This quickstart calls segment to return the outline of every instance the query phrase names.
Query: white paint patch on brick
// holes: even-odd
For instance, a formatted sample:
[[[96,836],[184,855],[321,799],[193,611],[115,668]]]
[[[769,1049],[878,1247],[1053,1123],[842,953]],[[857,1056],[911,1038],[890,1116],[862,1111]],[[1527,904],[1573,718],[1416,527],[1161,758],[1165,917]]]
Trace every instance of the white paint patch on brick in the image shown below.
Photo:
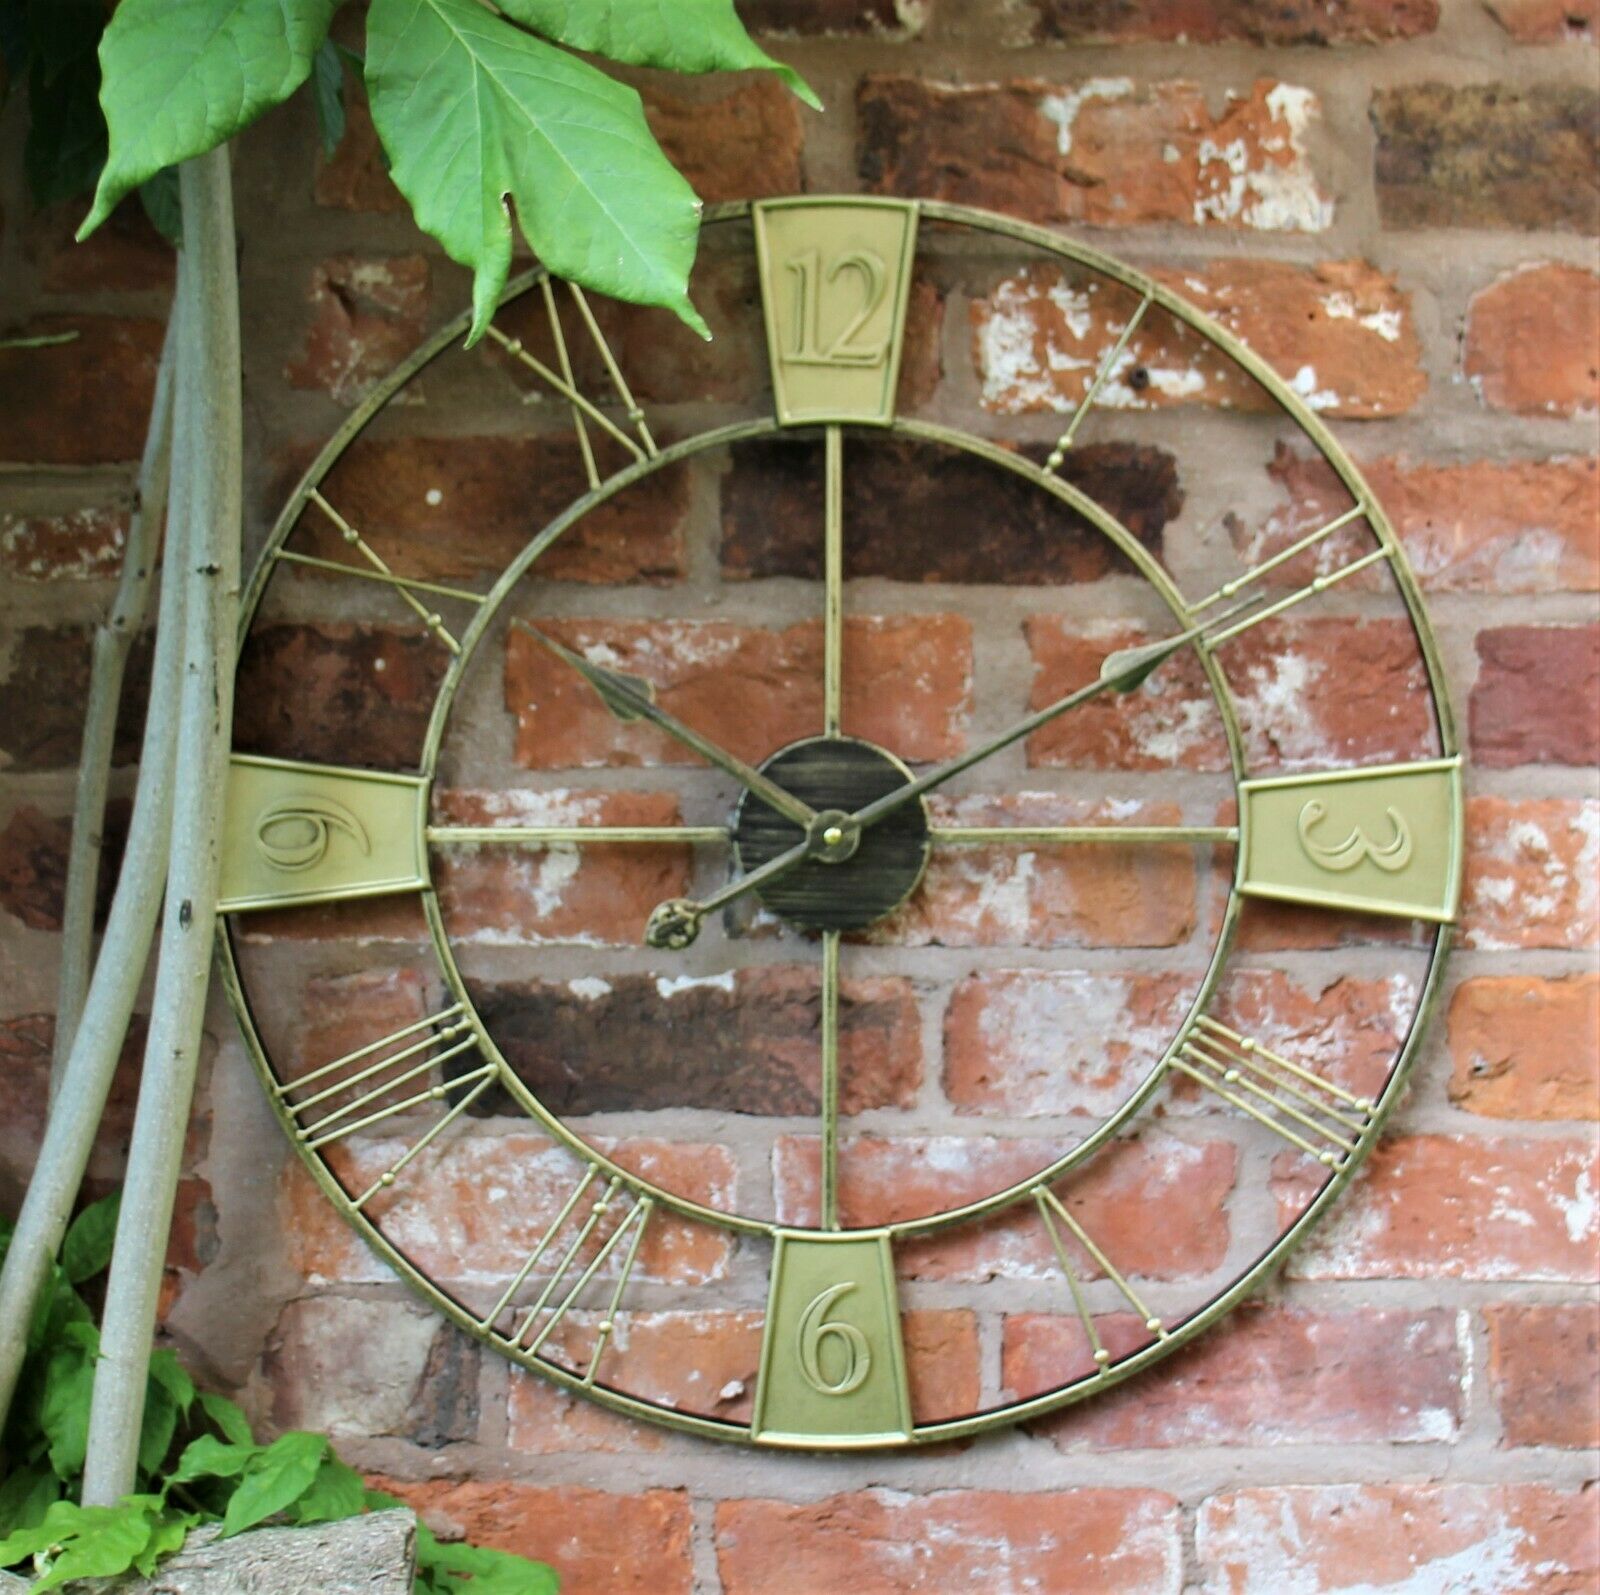
[[[1333,205],[1322,196],[1304,147],[1304,132],[1318,109],[1316,97],[1308,89],[1280,83],[1269,92],[1266,104],[1278,130],[1265,136],[1257,150],[1244,137],[1225,140],[1201,139],[1198,150],[1200,190],[1194,201],[1194,221],[1198,226],[1208,222],[1239,223],[1256,230],[1320,232],[1332,222]]]
[[[1076,121],[1084,105],[1093,101],[1115,101],[1132,95],[1134,86],[1131,79],[1124,77],[1090,79],[1078,87],[1059,95],[1045,95],[1040,102],[1040,113],[1057,127],[1058,153],[1063,156],[1071,154]]]

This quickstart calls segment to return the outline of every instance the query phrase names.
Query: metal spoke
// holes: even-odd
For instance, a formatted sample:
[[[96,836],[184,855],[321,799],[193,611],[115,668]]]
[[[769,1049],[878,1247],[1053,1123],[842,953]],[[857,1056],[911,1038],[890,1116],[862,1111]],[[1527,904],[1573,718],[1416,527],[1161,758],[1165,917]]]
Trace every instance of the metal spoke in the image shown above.
[[[929,838],[936,844],[961,845],[1012,844],[1025,845],[1099,844],[1124,845],[1172,843],[1232,843],[1238,841],[1239,833],[1236,826],[1148,826],[1087,825],[1069,826],[932,827]]]
[[[825,433],[825,517],[824,522],[825,588],[824,715],[826,736],[840,736],[842,681],[842,585],[843,563],[842,540],[842,433],[839,425],[829,425]]]
[[[1101,390],[1117,366],[1153,301],[1153,295],[1147,293],[1123,329],[1117,340],[1102,362],[1091,383],[1047,459],[1044,469],[1049,475],[1059,469],[1074,441],[1078,428],[1095,403]]]
[[[821,1108],[822,1114],[821,1183],[821,1218],[824,1229],[836,1230],[840,1227],[838,1207],[838,1122],[839,960],[840,934],[836,929],[823,932],[821,1024]]]
[[[492,844],[534,847],[567,844],[626,844],[685,843],[704,844],[728,842],[731,833],[722,826],[492,826],[434,825],[427,828],[427,841],[444,845],[473,845]]]

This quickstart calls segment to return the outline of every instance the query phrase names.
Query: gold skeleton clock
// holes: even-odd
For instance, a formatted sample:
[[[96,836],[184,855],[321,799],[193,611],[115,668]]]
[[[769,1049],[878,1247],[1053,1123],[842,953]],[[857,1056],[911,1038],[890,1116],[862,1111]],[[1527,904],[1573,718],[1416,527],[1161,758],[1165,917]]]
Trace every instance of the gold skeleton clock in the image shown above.
[[[536,271],[514,283],[482,348],[462,349],[463,317],[404,362],[323,449],[285,505],[248,593],[225,843],[221,953],[232,997],[274,1109],[324,1195],[385,1263],[472,1335],[571,1392],[697,1435],[788,1448],[904,1447],[1043,1416],[1163,1361],[1273,1272],[1348,1183],[1394,1101],[1439,982],[1462,875],[1462,773],[1438,658],[1416,584],[1381,508],[1320,417],[1254,353],[1158,280],[1049,232],[947,203],[811,197],[722,207],[708,217],[694,291],[719,332],[707,349],[663,315],[599,302]],[[318,1242],[324,1268],[382,1269]]]

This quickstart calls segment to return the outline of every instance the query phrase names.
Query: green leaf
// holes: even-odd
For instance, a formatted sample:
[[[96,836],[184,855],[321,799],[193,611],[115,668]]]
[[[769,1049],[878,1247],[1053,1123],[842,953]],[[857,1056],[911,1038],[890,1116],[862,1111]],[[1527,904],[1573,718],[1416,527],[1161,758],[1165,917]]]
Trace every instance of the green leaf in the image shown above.
[[[500,0],[499,9],[516,21],[560,43],[629,64],[689,73],[762,69],[774,71],[808,106],[821,111],[821,102],[796,71],[772,58],[755,44],[736,15],[732,0]]]
[[[94,1356],[80,1346],[69,1343],[51,1355],[46,1368],[40,1411],[40,1427],[47,1438],[50,1462],[58,1477],[66,1479],[81,1473],[86,1453],[89,1412],[94,1376]]]
[[[52,1512],[71,1504],[74,1516],[49,1543],[60,1543],[63,1548],[51,1563],[47,1574],[31,1586],[34,1594],[56,1588],[70,1580],[116,1575],[130,1569],[149,1542],[153,1531],[156,1496],[127,1496],[112,1507],[82,1507],[72,1503],[58,1503]]]
[[[228,1398],[209,1392],[200,1392],[199,1399],[202,1409],[210,1420],[230,1443],[237,1445],[253,1445],[253,1432],[241,1408]]]
[[[339,50],[332,40],[325,39],[316,52],[311,79],[313,98],[324,155],[331,158],[342,140],[346,129],[346,115],[344,101],[344,65]]]
[[[79,1284],[105,1270],[109,1265],[120,1210],[121,1192],[119,1188],[102,1199],[91,1204],[78,1214],[68,1229],[62,1246],[61,1265],[66,1277],[74,1284]]]
[[[560,1581],[552,1568],[507,1552],[456,1542],[442,1544],[420,1522],[418,1526],[418,1570],[426,1574],[435,1589],[465,1595],[557,1595]]]
[[[200,1514],[183,1512],[168,1512],[153,1524],[149,1540],[135,1558],[134,1566],[141,1575],[148,1578],[153,1574],[159,1561],[182,1547],[191,1528],[202,1520]]]
[[[311,1485],[294,1505],[294,1519],[298,1523],[333,1521],[362,1514],[365,1503],[365,1489],[361,1474],[330,1454],[323,1461]]]
[[[29,80],[30,121],[24,146],[23,165],[32,198],[40,207],[77,197],[93,188],[106,156],[106,128],[97,100],[100,83],[98,66],[92,54],[86,54],[48,79],[36,57]]]
[[[292,1430],[278,1438],[251,1462],[224,1513],[222,1535],[227,1538],[255,1525],[292,1505],[315,1480],[329,1448],[326,1436]]]
[[[472,0],[373,0],[369,15],[366,77],[375,125],[391,160],[391,176],[411,205],[419,225],[475,273],[470,344],[482,336],[503,289],[513,251],[509,197],[529,242],[551,272],[615,297],[670,308],[706,338],[710,333],[686,296],[699,225],[700,203],[654,143],[636,93],[560,49],[527,35]]]
[[[153,1379],[147,1382],[145,1402],[142,1417],[137,1457],[138,1467],[146,1473],[153,1473],[159,1468],[171,1446],[178,1420],[178,1406],[172,1395]]]
[[[189,1413],[196,1397],[196,1390],[192,1380],[171,1350],[162,1349],[152,1352],[149,1363],[149,1379],[165,1390],[186,1417]]]
[[[182,245],[182,212],[177,168],[167,167],[139,186],[139,197],[146,215],[162,236],[175,246]]]
[[[61,1496],[60,1483],[50,1469],[33,1465],[14,1468],[0,1485],[0,1534],[9,1535],[17,1530],[33,1527],[41,1521],[48,1510]]]
[[[110,131],[109,152],[90,214],[78,233],[81,239],[99,225],[121,197],[165,168],[217,147],[297,89],[310,72],[313,55],[325,36],[338,0],[121,0],[100,42],[101,104]]]
[[[175,1469],[165,1481],[168,1488],[206,1478],[230,1478],[238,1476],[259,1456],[263,1455],[267,1448],[257,1446],[251,1441],[232,1443],[220,1440],[210,1435],[202,1435],[189,1442],[182,1453]]]

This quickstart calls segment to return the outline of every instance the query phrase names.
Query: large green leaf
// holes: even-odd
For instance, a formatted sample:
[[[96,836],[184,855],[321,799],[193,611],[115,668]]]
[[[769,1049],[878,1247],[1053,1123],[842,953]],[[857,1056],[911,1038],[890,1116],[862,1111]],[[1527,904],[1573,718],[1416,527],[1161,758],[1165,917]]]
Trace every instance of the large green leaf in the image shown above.
[[[48,1441],[50,1463],[59,1477],[67,1479],[81,1471],[86,1455],[90,1403],[94,1377],[94,1355],[81,1345],[69,1342],[51,1354],[45,1373],[40,1411],[40,1426]]]
[[[37,1592],[48,1591],[71,1579],[110,1575],[126,1571],[148,1544],[160,1498],[148,1496],[127,1496],[114,1507],[84,1507],[68,1500],[55,1503],[37,1526],[16,1531],[0,1542],[0,1566],[10,1565],[56,1546],[61,1547],[46,1575],[30,1587]]]
[[[78,1213],[68,1229],[62,1245],[61,1266],[69,1281],[76,1285],[101,1272],[109,1265],[120,1210],[121,1192],[120,1187]]]
[[[252,1461],[229,1501],[223,1518],[223,1538],[248,1529],[290,1506],[312,1485],[329,1450],[326,1436],[300,1431],[284,1433]]]
[[[205,1414],[220,1431],[226,1440],[235,1445],[247,1446],[253,1444],[253,1434],[250,1425],[241,1408],[228,1398],[209,1392],[201,1392],[198,1399]]]
[[[232,1478],[243,1472],[266,1448],[257,1446],[249,1439],[242,1443],[227,1442],[210,1435],[202,1435],[187,1443],[175,1468],[164,1483],[169,1487],[209,1478]]]
[[[819,111],[822,103],[797,72],[767,55],[750,37],[735,12],[732,0],[500,0],[499,8],[513,19],[560,43],[626,63],[688,73],[757,69],[774,70],[801,99]]]
[[[662,154],[649,131],[637,93],[567,53],[519,30],[472,0],[374,0],[369,13],[366,76],[374,121],[391,161],[391,174],[422,227],[474,273],[472,343],[482,335],[504,287],[512,254],[510,199],[531,245],[552,272],[616,297],[670,308],[705,337],[710,334],[686,295],[697,238],[701,204]]]
[[[100,42],[101,104],[109,129],[109,152],[91,211],[78,236],[85,236],[102,222],[119,199],[164,168],[215,148],[295,90],[307,77],[338,0],[121,0]]]
[[[362,1514],[365,1503],[365,1489],[362,1475],[330,1453],[323,1461],[311,1485],[294,1504],[294,1522],[303,1524],[338,1520]]]

